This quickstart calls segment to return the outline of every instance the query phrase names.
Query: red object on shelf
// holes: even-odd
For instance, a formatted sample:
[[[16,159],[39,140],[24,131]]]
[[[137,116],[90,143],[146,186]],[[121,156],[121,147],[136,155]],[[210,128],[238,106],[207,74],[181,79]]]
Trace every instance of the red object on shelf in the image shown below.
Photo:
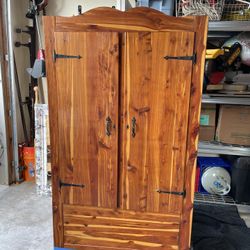
[[[210,84],[219,84],[223,79],[225,75],[225,73],[223,72],[213,72],[209,78]]]

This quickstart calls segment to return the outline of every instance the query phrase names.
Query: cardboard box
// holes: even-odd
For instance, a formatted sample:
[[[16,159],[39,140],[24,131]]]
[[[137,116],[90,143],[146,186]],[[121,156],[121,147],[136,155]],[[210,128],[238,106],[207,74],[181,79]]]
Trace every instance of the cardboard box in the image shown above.
[[[214,139],[215,134],[216,116],[216,105],[214,104],[203,104],[202,106],[200,120],[200,126],[199,139],[202,141],[213,141]]]
[[[214,104],[203,104],[201,109],[200,124],[202,126],[215,126],[216,112],[216,105]]]
[[[250,146],[250,106],[228,105],[220,105],[219,119],[216,134],[216,140],[220,142],[231,144],[235,144],[247,146]]]
[[[201,141],[214,141],[215,137],[214,139],[215,135],[215,126],[200,126],[199,139]]]

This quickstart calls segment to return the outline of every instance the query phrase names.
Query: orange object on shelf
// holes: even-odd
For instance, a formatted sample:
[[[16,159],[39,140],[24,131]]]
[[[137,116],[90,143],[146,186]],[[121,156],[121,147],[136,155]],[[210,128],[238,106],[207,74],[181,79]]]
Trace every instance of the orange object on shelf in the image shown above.
[[[23,159],[25,168],[24,171],[24,180],[30,182],[34,182],[35,180],[35,152],[34,147],[23,147]]]

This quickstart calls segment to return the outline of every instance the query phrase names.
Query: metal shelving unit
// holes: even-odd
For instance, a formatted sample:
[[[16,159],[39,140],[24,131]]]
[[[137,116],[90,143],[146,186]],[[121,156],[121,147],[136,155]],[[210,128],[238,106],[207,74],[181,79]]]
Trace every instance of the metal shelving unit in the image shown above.
[[[227,195],[224,196],[220,195],[200,193],[196,192],[194,196],[194,202],[197,203],[209,203],[215,205],[232,205],[236,206],[240,209],[249,208],[250,204],[242,203],[237,203],[231,196]]]
[[[214,21],[209,23],[208,32],[208,39],[228,39],[236,34],[240,32],[246,31],[250,31],[250,21]],[[216,142],[208,142],[200,141],[198,147],[198,154],[224,155],[250,156],[250,147],[246,147],[238,145],[233,145]],[[202,103],[218,104],[245,105],[250,105],[250,96],[231,96],[223,94],[203,94],[202,99]],[[232,197],[227,195],[223,196],[211,194],[195,193],[194,198],[194,202],[198,204],[201,203],[217,205],[237,205],[237,207],[241,207],[250,206],[250,204],[237,204]]]
[[[201,153],[210,154],[218,154],[229,155],[246,156],[250,156],[250,147],[247,147],[236,145],[225,144],[217,142],[199,142],[198,151],[201,155]]]
[[[246,156],[250,156],[250,147],[247,147],[236,145],[225,144],[217,142],[199,142],[199,145],[198,150],[199,154],[216,154],[229,155]],[[250,98],[248,97],[231,97],[223,95],[213,94],[204,94],[202,97],[202,103],[219,104],[243,105],[250,105]]]
[[[211,194],[195,193],[194,200],[196,202],[205,203],[222,204],[232,205],[236,205],[236,203],[233,198],[227,195],[223,196],[219,195]]]
[[[214,94],[204,94],[202,97],[202,103],[222,104],[242,105],[250,105],[250,97],[234,97],[222,95]]]
[[[239,208],[245,208],[250,206],[250,204],[242,203],[237,203],[231,196],[227,195],[223,196],[221,195],[210,194],[200,193],[196,192],[194,196],[194,202],[197,203],[210,203],[214,205],[214,204],[219,205],[235,205]]]
[[[230,32],[234,32],[249,31],[250,29],[250,21],[213,21],[209,22],[208,30],[211,31],[215,31]]]

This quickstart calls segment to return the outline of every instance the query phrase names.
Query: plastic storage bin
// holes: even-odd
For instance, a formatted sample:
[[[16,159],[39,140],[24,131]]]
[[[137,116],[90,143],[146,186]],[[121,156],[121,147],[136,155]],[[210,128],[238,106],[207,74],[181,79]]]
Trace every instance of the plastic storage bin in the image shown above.
[[[207,194],[209,192],[206,192],[201,183],[202,174],[203,174],[206,168],[211,167],[220,167],[225,168],[230,174],[231,172],[231,164],[219,157],[198,157],[197,162],[198,167],[200,171],[199,174],[199,179],[197,184],[195,185],[198,185],[198,191],[199,193],[203,193]]]
[[[138,0],[137,2],[137,6],[140,7],[145,6],[143,7],[148,7],[153,8],[162,12],[166,14],[167,15],[171,15],[172,17],[174,10],[174,1],[172,0]]]
[[[24,177],[25,181],[31,182],[35,182],[35,152],[34,147],[23,147],[23,159],[25,168],[24,173]]]

